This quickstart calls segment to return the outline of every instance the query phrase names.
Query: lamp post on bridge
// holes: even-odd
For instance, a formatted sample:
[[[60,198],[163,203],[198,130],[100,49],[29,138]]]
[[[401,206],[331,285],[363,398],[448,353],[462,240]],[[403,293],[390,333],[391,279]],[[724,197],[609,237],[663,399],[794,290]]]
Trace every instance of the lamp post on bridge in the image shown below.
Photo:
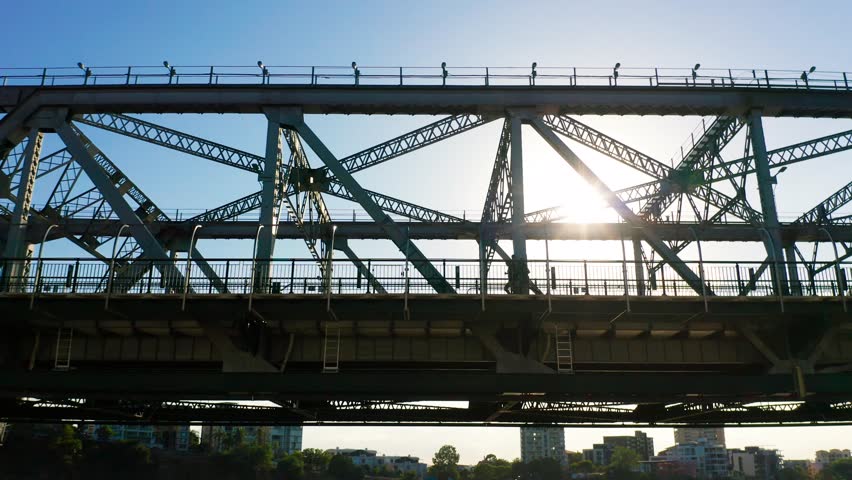
[[[187,252],[187,257],[185,273],[184,285],[181,309],[181,311],[185,311],[186,299],[190,281],[191,263],[192,252],[194,247],[195,237],[196,233],[198,229],[202,228],[202,225],[198,224],[193,227],[191,235],[189,246]]]
[[[110,258],[110,264],[108,272],[108,279],[104,310],[108,310],[109,304],[113,283],[114,269],[117,246],[118,241],[124,229],[130,226],[124,223],[119,229],[117,233],[113,243],[112,254]]]
[[[30,310],[33,310],[36,293],[38,289],[42,267],[42,259],[43,255],[44,245],[46,243],[47,237],[51,230],[58,226],[55,224],[51,224],[46,230],[42,238],[42,242],[39,246],[38,264],[36,271],[35,281],[31,295],[29,307]]]

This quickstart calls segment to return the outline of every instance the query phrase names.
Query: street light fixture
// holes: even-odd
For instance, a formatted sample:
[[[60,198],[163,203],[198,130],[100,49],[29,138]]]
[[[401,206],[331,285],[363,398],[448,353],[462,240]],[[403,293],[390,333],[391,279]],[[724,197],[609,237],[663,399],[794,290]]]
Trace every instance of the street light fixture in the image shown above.
[[[176,71],[174,67],[170,65],[168,61],[163,61],[163,65],[169,72],[169,84],[173,83],[172,82],[173,77],[176,75]]]
[[[697,72],[700,68],[701,67],[700,63],[696,63],[692,69],[692,72],[691,72],[694,84],[695,84],[696,80],[698,75]]]
[[[262,84],[268,82],[269,71],[265,66],[262,61],[258,60],[257,62],[257,66],[261,69],[262,73]]]
[[[815,66],[811,66],[809,70],[805,71],[803,71],[800,77],[803,82],[805,82],[806,86],[808,85],[809,77],[809,75],[813,73],[816,69],[816,67]]]
[[[90,77],[92,73],[90,68],[89,68],[84,64],[82,62],[78,62],[77,64],[78,68],[84,71],[84,85],[86,85],[89,77]]]

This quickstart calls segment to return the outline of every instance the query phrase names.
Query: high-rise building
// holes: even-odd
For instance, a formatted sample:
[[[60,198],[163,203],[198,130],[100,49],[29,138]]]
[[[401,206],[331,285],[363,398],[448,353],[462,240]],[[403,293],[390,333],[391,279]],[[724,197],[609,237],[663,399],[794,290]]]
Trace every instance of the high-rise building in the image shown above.
[[[83,433],[91,438],[98,440],[101,433],[98,431],[107,426],[110,432],[109,438],[103,439],[110,441],[135,441],[150,448],[159,448],[167,450],[188,451],[190,444],[190,425],[169,425],[165,426],[155,425],[114,425],[86,424],[81,429]]]
[[[776,478],[780,469],[781,461],[781,457],[775,449],[765,449],[753,446],[742,449],[734,449],[728,450],[729,462],[732,473],[757,480],[772,480]]]
[[[528,462],[542,458],[551,458],[557,460],[562,464],[566,464],[565,446],[564,429],[560,427],[521,427],[521,458],[523,462]]]
[[[678,428],[674,429],[675,444],[695,443],[702,439],[706,439],[708,444],[715,445],[720,445],[725,446],[725,439],[724,428]]]
[[[719,478],[728,476],[728,455],[724,446],[711,443],[704,438],[700,438],[698,442],[680,443],[664,450],[653,460],[661,460],[678,463],[690,468],[694,467],[696,473],[699,478]]]
[[[607,436],[603,437],[603,443],[608,446],[613,450],[618,447],[622,447],[630,449],[637,453],[642,461],[648,460],[654,456],[653,438],[649,438],[646,433],[636,430],[633,436]]]
[[[852,452],[848,449],[841,450],[837,449],[831,449],[830,451],[820,450],[815,453],[815,461],[813,465],[814,472],[819,472],[826,466],[835,461],[846,458],[852,457]]]
[[[229,437],[237,429],[241,429],[244,441],[248,443],[254,443],[269,444],[276,455],[293,453],[302,449],[302,428],[298,426],[243,426],[239,427],[229,426],[202,426],[201,443],[216,451],[223,451],[228,447]]]

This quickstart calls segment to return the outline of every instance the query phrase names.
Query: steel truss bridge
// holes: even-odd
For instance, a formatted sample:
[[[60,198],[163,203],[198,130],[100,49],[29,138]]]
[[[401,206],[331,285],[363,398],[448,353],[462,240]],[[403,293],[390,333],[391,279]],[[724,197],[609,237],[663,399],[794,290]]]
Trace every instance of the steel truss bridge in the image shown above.
[[[773,188],[781,167],[852,149],[852,130],[769,149],[764,138],[764,117],[852,118],[852,94],[847,73],[752,70],[498,68],[274,67],[145,67],[0,70],[0,303],[4,333],[0,339],[0,419],[16,421],[200,422],[225,424],[710,425],[846,424],[852,422],[852,325],[848,311],[852,221],[841,211],[852,198],[852,182],[791,221],[779,221]],[[361,171],[490,123],[502,125],[481,216],[470,219],[363,188],[356,177]],[[261,189],[192,216],[170,217],[86,133],[101,130],[256,174]],[[622,221],[583,225],[564,223],[557,208],[530,212],[524,205],[524,126],[528,126],[603,197]],[[672,162],[651,157],[575,118],[580,114],[707,115]],[[348,156],[335,155],[310,126],[312,114],[432,115],[432,123]],[[266,145],[254,154],[134,116],[163,113],[226,113],[265,116]],[[610,261],[527,257],[527,241],[620,240],[623,255]],[[610,188],[572,145],[581,144],[647,176],[646,182],[617,190]],[[416,244],[423,239],[468,240],[478,245],[478,258],[428,258]],[[249,258],[210,258],[197,249],[197,239],[241,239],[255,241]],[[701,246],[710,242],[757,243],[766,253],[755,259],[705,258]],[[389,239],[401,252],[396,258],[361,258],[347,240]],[[74,258],[47,258],[37,246],[60,239],[80,248]],[[284,258],[274,250],[276,239],[304,240],[307,258]],[[360,212],[337,218],[325,203],[330,196],[353,202]],[[55,152],[41,151],[46,137],[55,135],[64,146]],[[747,179],[753,179],[760,205],[749,203]],[[742,154],[729,154],[735,137],[744,140]],[[272,406],[244,405],[240,400],[268,400]],[[681,258],[690,246],[698,247],[698,258]]]

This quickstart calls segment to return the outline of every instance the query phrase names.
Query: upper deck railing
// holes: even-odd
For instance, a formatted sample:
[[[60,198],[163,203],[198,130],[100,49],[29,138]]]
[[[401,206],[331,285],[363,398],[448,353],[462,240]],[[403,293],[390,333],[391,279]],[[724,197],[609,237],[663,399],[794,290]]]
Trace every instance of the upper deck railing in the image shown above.
[[[668,264],[650,276],[646,272],[637,279],[635,262],[628,260],[531,260],[526,263],[530,279],[542,292],[557,296],[615,296],[634,295],[657,296],[775,296],[778,285],[770,272],[796,272],[799,281],[788,280],[783,290],[796,295],[833,297],[850,295],[847,280],[852,272],[852,262],[838,264],[823,262],[789,265],[782,262],[762,266],[761,262],[735,261],[688,261],[683,263],[705,280],[706,292],[695,292]],[[398,259],[363,259],[360,266],[348,260],[335,258],[331,270],[326,259],[324,269],[313,259],[276,259],[264,262],[247,259],[207,259],[206,263],[230,293],[295,294],[380,294],[370,277],[378,281],[384,291],[393,294],[431,294],[435,292],[409,261]],[[24,276],[9,279],[0,289],[0,294],[36,293],[40,295],[110,293],[135,294],[217,294],[216,284],[203,274],[198,266],[183,259],[169,261],[139,260],[134,265],[141,268],[130,282],[121,261],[113,263],[95,259],[54,258],[32,261]],[[483,295],[498,295],[510,292],[509,269],[505,263],[495,261],[485,273],[477,259],[432,259],[432,263],[459,295]],[[262,272],[268,275],[268,280],[260,281],[252,274]],[[24,260],[3,260],[1,267]]]
[[[706,68],[626,68],[546,67],[457,67],[444,65],[435,67],[345,66],[264,66],[259,61],[257,66],[173,66],[165,62],[159,66],[120,66],[90,67],[80,64],[76,67],[0,68],[0,86],[13,86],[196,85],[388,86],[469,86],[614,87],[644,87],[798,89],[849,91],[852,73],[806,70],[732,69]]]

